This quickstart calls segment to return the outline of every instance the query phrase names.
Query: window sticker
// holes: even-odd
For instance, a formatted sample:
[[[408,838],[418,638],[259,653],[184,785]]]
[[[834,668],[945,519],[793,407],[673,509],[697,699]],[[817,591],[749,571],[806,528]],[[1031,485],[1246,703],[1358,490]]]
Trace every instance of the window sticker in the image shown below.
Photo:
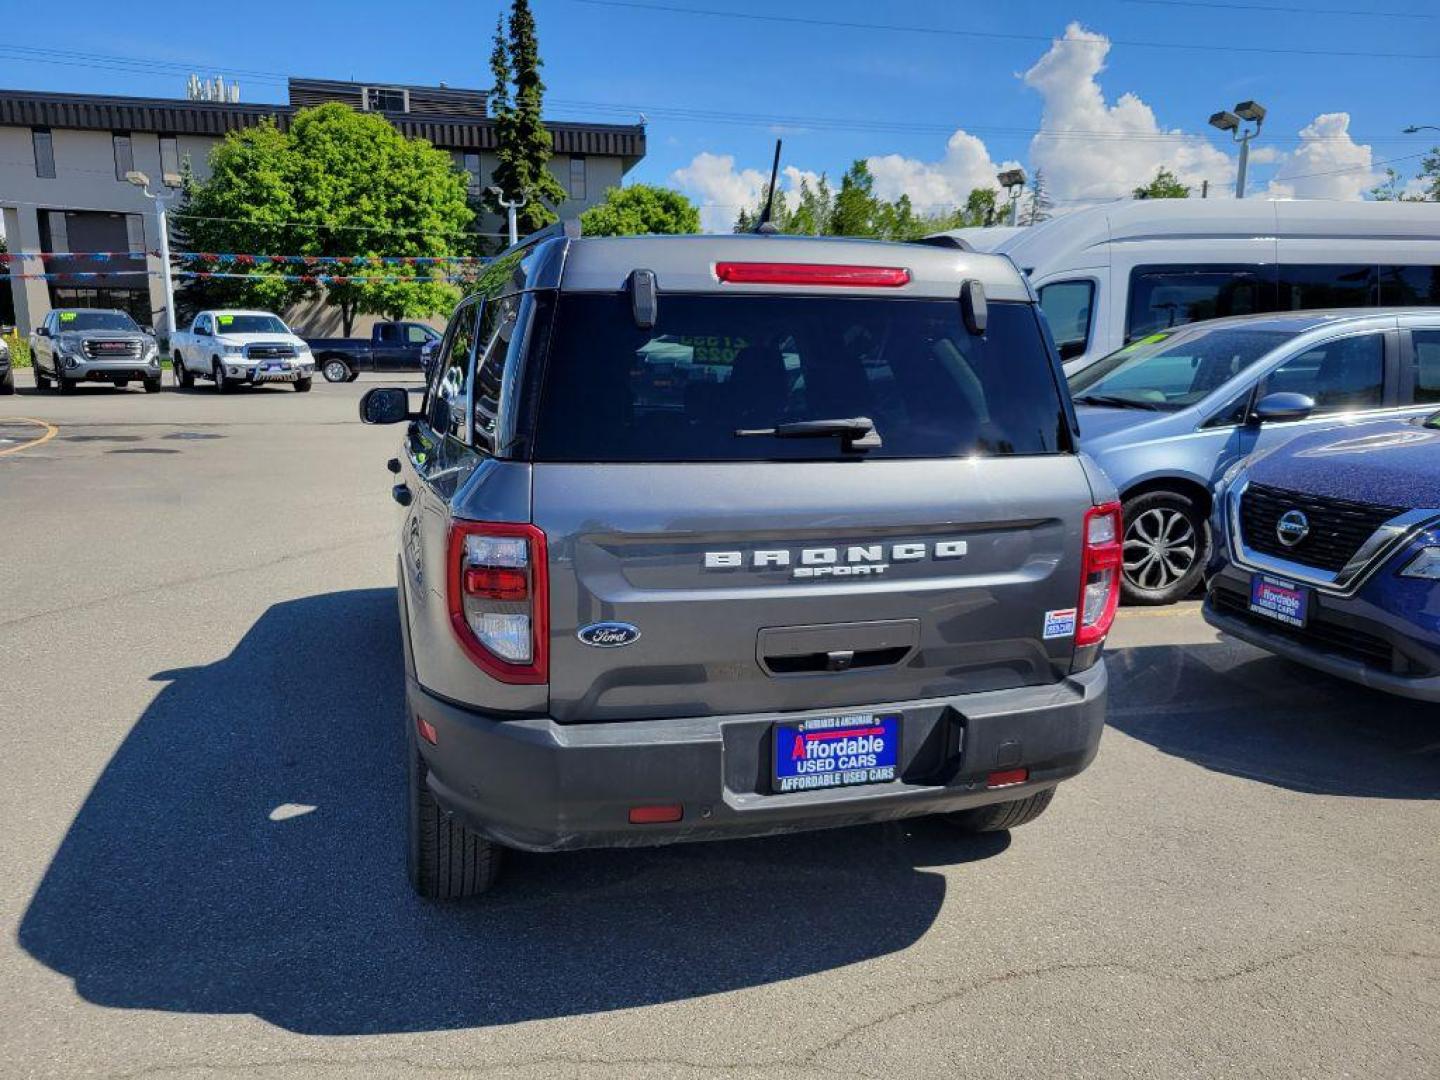
[[[1047,611],[1045,615],[1043,638],[1048,639],[1071,637],[1075,633],[1077,613],[1077,608],[1069,608],[1057,610]]]
[[[217,315],[217,321],[220,326],[230,326],[234,321],[234,315]]]
[[[74,321],[76,317],[76,312],[59,312],[59,321],[66,322]]]

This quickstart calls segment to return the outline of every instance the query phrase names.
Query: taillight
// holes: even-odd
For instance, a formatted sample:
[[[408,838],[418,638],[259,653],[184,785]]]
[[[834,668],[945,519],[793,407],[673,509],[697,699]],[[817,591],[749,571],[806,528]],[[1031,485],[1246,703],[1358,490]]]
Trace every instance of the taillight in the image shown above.
[[[1120,577],[1122,562],[1122,508],[1119,502],[1091,508],[1084,517],[1081,587],[1075,642],[1077,646],[1095,645],[1104,641],[1113,623],[1120,596]]]
[[[875,287],[892,288],[905,286],[910,280],[910,271],[901,267],[783,263],[731,262],[719,262],[714,266],[718,281],[735,284],[808,285],[847,287]]]
[[[548,599],[545,533],[531,524],[454,522],[449,533],[447,596],[452,626],[459,642],[474,663],[499,681],[518,684],[545,682],[548,676]]]

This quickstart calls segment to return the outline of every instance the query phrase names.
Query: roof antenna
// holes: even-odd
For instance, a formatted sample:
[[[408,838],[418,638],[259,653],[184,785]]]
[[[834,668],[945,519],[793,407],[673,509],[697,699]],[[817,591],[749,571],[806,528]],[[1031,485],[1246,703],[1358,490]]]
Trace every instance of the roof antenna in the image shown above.
[[[766,202],[755,230],[756,234],[772,235],[779,231],[771,221],[781,153],[781,140],[777,138],[772,166],[772,170]]]

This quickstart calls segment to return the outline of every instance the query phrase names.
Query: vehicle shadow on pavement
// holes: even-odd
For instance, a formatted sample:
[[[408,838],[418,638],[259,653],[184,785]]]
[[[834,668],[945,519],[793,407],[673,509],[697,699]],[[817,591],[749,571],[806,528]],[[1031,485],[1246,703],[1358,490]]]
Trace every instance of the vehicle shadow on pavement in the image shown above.
[[[1440,799],[1440,731],[1435,706],[1374,691],[1273,656],[1231,638],[1214,643],[1126,648],[1106,651],[1111,690],[1108,725],[1162,751],[1217,771],[1312,794],[1407,799]]]
[[[59,848],[19,927],[19,941],[34,958],[72,979],[85,1000],[110,1007],[253,1014],[286,1029],[315,1035],[420,1031],[500,1024],[660,1003],[789,979],[897,952],[915,943],[935,921],[945,896],[945,877],[922,868],[984,859],[1006,849],[1007,833],[968,839],[928,820],[765,839],[545,856],[515,855],[495,893],[469,904],[437,905],[417,900],[404,878],[403,678],[393,590],[377,589],[330,594],[274,605],[254,624],[230,656],[206,667],[160,673],[164,685],[102,774]]]

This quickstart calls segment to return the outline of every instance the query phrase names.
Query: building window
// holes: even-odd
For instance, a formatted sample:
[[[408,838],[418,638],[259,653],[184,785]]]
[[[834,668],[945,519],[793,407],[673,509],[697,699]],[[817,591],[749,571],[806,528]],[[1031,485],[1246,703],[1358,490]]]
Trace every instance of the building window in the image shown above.
[[[159,141],[162,181],[168,176],[179,175],[181,171],[177,137],[171,136],[160,136]]]
[[[116,180],[126,181],[126,174],[135,170],[131,138],[128,133],[114,133],[112,137],[113,143]]]
[[[56,174],[51,131],[47,128],[32,128],[32,135],[36,173],[38,178],[55,178]]]
[[[568,192],[571,199],[584,201],[587,197],[586,160],[583,156],[571,156],[569,164],[569,177]]]
[[[482,188],[481,161],[479,153],[452,151],[452,158],[456,168],[467,174],[467,192],[471,195],[480,195]]]
[[[364,92],[365,110],[373,112],[408,112],[408,92],[402,89],[375,87],[365,87]]]

